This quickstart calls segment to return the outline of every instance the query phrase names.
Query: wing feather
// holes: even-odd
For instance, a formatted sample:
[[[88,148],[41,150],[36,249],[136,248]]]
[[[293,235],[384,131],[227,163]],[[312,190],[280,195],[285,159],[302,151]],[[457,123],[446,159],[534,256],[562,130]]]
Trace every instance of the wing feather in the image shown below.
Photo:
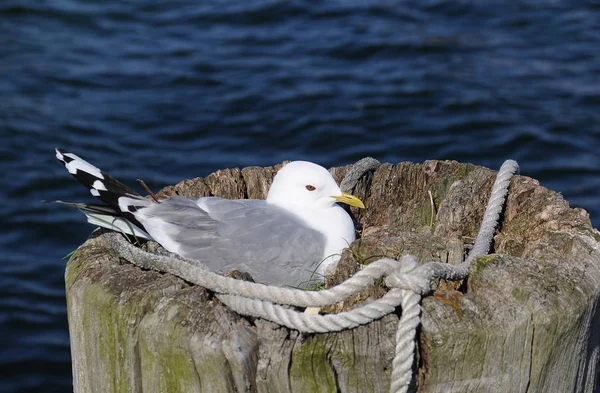
[[[323,257],[325,242],[325,238],[321,233],[306,226],[303,221],[286,211],[261,200],[230,200],[213,197],[202,198],[196,201],[181,197],[172,198],[139,210],[135,215],[149,234],[166,248],[183,256],[200,261],[214,271],[224,273],[236,269],[250,273],[257,282],[278,285],[286,284],[295,285],[308,281]]]

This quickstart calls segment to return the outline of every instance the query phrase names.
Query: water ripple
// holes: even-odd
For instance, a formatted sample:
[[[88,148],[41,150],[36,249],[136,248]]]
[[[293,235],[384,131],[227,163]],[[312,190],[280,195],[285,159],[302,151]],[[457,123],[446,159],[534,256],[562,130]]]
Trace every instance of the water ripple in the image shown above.
[[[600,224],[600,93],[600,56],[600,7],[595,2],[451,2],[431,0],[418,3],[383,0],[310,2],[265,0],[252,2],[175,0],[167,3],[153,2],[10,0],[0,3],[0,34],[6,38],[0,49],[0,161],[5,182],[0,194],[0,213],[5,224],[0,239],[5,257],[0,269],[0,392],[69,391],[70,367],[64,298],[64,257],[88,236],[80,213],[39,201],[65,199],[92,201],[87,191],[74,182],[52,156],[55,146],[71,149],[132,186],[140,176],[154,189],[225,167],[274,164],[289,159],[307,159],[329,166],[348,164],[366,155],[390,162],[453,159],[497,168],[506,157],[518,159],[523,174],[539,179],[546,186],[561,192],[573,205],[587,208],[596,227]]]

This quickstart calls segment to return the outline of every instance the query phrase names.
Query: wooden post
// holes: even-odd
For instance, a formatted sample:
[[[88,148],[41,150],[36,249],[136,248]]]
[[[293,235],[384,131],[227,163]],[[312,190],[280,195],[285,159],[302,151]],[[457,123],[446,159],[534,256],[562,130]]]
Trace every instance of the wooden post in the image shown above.
[[[211,392],[388,392],[398,315],[391,315],[357,329],[329,334],[301,334],[266,321],[238,316],[214,299],[208,291],[170,275],[139,269],[116,255],[100,237],[91,238],[73,256],[66,267],[66,282],[75,392]],[[600,291],[600,234],[592,228],[586,211],[570,208],[558,193],[545,189],[532,179],[518,175],[512,182],[505,212],[495,237],[493,255],[475,260],[466,283],[438,282],[434,293],[424,299],[413,391],[426,392],[593,392],[596,385],[600,334],[598,302]],[[356,272],[360,265],[384,256],[396,258],[410,252],[423,261],[439,260],[459,264],[476,235],[496,173],[488,169],[455,162],[429,161],[423,164],[383,164],[370,179],[364,178],[354,192],[366,202],[367,210],[352,211],[363,227],[363,235],[344,256],[330,286]],[[189,180],[163,190],[159,197],[174,193],[191,197],[212,196],[264,198],[276,168],[251,168],[218,171],[204,179]],[[386,290],[380,283],[349,301],[326,309],[335,313],[367,298],[379,296]],[[331,170],[339,182],[348,167]]]

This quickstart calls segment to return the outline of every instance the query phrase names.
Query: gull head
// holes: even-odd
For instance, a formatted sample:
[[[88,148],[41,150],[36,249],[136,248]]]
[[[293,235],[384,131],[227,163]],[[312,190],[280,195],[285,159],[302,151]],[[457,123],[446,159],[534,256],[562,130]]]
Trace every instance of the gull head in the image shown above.
[[[276,175],[270,188],[267,198],[268,202],[284,207],[299,206],[318,209],[326,209],[334,206],[336,202],[344,203],[353,206],[364,208],[363,202],[358,198],[350,194],[342,192],[332,176],[326,169],[319,165],[310,162],[302,161],[293,161],[284,166]]]

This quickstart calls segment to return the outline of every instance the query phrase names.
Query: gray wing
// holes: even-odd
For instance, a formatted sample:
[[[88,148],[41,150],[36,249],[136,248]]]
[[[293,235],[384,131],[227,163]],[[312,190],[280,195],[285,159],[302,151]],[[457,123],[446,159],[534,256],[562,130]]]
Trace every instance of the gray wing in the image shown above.
[[[196,201],[181,197],[173,197],[158,204],[154,204],[140,212],[145,217],[141,221],[151,236],[168,249],[174,250],[168,244],[177,245],[176,252],[185,257],[198,260],[214,272],[225,273],[237,269],[251,274],[256,282],[274,285],[284,285],[303,286],[311,280],[322,279],[312,275],[323,258],[325,239],[321,233],[308,227],[299,219],[282,209],[269,204],[262,200],[229,200],[215,197],[205,198]]]

